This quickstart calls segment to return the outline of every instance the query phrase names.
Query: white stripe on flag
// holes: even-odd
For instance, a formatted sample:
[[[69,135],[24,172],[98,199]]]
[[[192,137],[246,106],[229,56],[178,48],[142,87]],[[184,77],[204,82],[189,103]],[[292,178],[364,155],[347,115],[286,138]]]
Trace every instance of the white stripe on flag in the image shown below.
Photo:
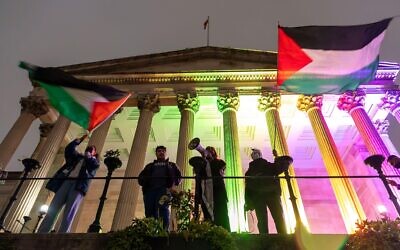
[[[109,102],[107,99],[95,92],[91,91],[77,89],[73,88],[63,87],[67,93],[68,92],[75,100],[75,101],[81,105],[90,113],[92,112],[92,104],[95,102]]]

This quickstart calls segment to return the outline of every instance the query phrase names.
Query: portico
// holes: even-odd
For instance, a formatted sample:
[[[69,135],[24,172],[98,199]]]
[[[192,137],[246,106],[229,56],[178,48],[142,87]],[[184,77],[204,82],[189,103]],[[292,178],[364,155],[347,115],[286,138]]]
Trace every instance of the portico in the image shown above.
[[[211,47],[201,47],[192,49],[60,67],[79,78],[98,83],[110,85],[133,94],[121,111],[101,127],[104,131],[93,136],[94,141],[104,143],[103,152],[109,149],[120,149],[124,167],[115,172],[114,176],[136,176],[145,164],[154,159],[154,148],[158,145],[165,145],[171,160],[177,162],[185,175],[192,175],[186,159],[198,152],[186,150],[185,144],[193,137],[200,137],[202,146],[213,145],[227,164],[227,176],[242,176],[247,169],[252,146],[261,149],[266,159],[273,161],[272,148],[276,148],[279,154],[290,154],[295,160],[289,171],[291,176],[366,175],[376,175],[364,165],[363,159],[370,154],[378,152],[396,154],[392,146],[385,146],[385,142],[363,142],[359,134],[372,133],[378,139],[379,131],[369,125],[367,133],[356,125],[361,118],[354,117],[349,109],[337,108],[340,96],[326,95],[299,101],[299,96],[276,89],[276,52]],[[385,205],[390,216],[394,217],[396,213],[390,201],[382,196],[382,187],[373,179],[331,181],[327,178],[315,179],[291,179],[291,184],[295,192],[297,209],[303,224],[315,233],[347,233],[352,231],[355,220],[379,217],[377,205]],[[121,229],[129,225],[132,218],[144,216],[141,192],[135,180],[112,180],[102,219],[104,231]],[[383,97],[394,88],[393,82],[398,72],[398,64],[386,64],[378,70],[375,81],[361,86],[365,94],[363,105],[358,108],[357,114],[362,114],[364,124],[372,124],[377,120],[384,120],[390,111],[397,115],[397,108],[389,109],[380,104]],[[74,124],[70,126],[61,116],[46,140],[47,146],[43,146],[38,157],[45,162],[47,167],[40,171],[40,176],[49,176],[49,170],[57,154],[63,138],[68,134],[75,138],[85,132]],[[243,179],[226,180],[229,199],[229,207],[232,231],[243,231],[248,229],[243,214]],[[85,232],[94,218],[104,180],[94,180],[76,219],[75,232]],[[293,232],[296,221],[286,182],[281,180],[284,190],[282,198],[288,231]],[[30,211],[43,183],[34,185],[35,195],[23,196],[25,200],[17,201],[23,211]],[[259,110],[260,98],[279,98],[279,105],[266,101],[267,105]],[[96,176],[106,176],[107,170],[102,166]],[[15,225],[14,219],[22,215],[16,211],[8,225]],[[7,151],[0,159],[7,159],[12,152]],[[45,97],[41,89],[34,89],[39,96]],[[251,231],[253,222],[252,216],[248,216]],[[184,187],[191,187],[190,181],[185,181]],[[49,150],[50,145],[58,150]]]

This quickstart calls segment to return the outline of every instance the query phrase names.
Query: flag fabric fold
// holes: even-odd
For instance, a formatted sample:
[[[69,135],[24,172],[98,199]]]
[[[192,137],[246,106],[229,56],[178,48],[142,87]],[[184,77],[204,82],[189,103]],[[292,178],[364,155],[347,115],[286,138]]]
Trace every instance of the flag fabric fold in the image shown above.
[[[208,28],[209,22],[209,17],[204,21],[203,25],[203,29],[206,30]]]
[[[131,94],[109,86],[102,85],[79,79],[57,68],[49,67],[41,67],[29,64],[25,62],[21,62],[19,66],[24,69],[28,70],[30,78],[41,86],[47,92],[48,98],[52,106],[62,115],[89,131],[92,131],[100,125],[121,107],[130,96]]]
[[[278,85],[286,91],[303,94],[339,94],[349,90],[355,90],[362,83],[366,83],[373,80],[379,63],[379,50],[387,28],[392,18],[388,18],[377,22],[369,24],[346,26],[318,26],[286,27],[278,26]]]

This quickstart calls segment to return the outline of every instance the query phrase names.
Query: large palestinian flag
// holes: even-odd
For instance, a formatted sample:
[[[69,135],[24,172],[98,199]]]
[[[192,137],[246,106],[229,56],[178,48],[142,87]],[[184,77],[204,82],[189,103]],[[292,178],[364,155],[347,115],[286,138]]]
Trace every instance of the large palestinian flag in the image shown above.
[[[304,94],[322,94],[326,93],[337,94],[345,92],[347,90],[355,90],[359,84],[368,82],[373,80],[378,66],[380,45],[384,38],[385,32],[392,18],[388,18],[378,22],[370,24],[347,26],[314,26],[292,27],[278,27],[278,85],[286,91]]]
[[[88,131],[92,131],[120,108],[129,97],[130,93],[124,92],[109,86],[101,85],[78,79],[67,73],[57,68],[48,67],[44,68],[29,64],[25,62],[21,62],[20,67],[29,71],[30,78],[40,84],[41,87],[46,90],[51,105],[62,115],[81,126]]]

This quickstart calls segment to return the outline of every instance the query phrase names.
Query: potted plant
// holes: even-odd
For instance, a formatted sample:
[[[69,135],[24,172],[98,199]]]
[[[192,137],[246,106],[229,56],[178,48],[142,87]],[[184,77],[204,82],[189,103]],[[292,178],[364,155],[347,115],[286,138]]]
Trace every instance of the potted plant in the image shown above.
[[[359,250],[363,249],[380,250],[380,249],[391,250],[400,249],[400,219],[391,220],[386,217],[375,221],[371,221],[365,220],[360,223],[356,223],[357,229],[355,233],[350,236],[345,246],[345,249],[352,249]]]
[[[121,167],[122,165],[122,163],[120,159],[119,160],[120,153],[118,149],[116,150],[109,150],[104,154],[105,160],[104,158],[104,162],[110,172],[112,172],[116,169]]]

